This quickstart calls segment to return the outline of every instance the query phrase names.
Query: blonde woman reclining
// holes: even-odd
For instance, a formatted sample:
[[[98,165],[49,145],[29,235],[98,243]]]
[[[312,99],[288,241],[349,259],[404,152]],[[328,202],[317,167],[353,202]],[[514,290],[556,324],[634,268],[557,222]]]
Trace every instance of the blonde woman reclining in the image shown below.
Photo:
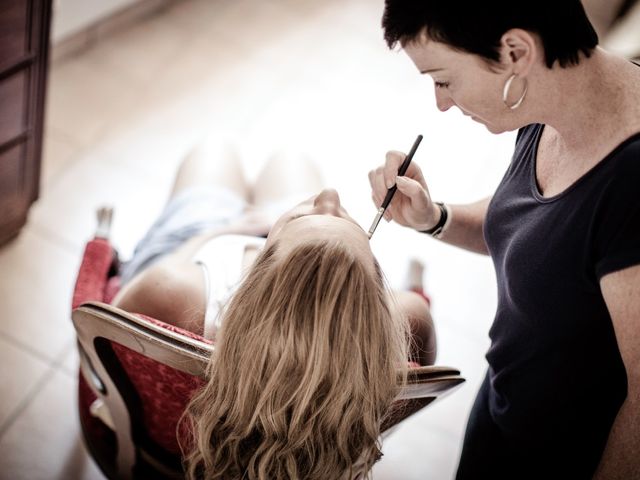
[[[318,173],[310,163],[280,155],[271,158],[251,188],[243,177],[238,158],[205,145],[194,151],[180,166],[168,205],[123,269],[121,290],[113,303],[129,311],[142,313],[216,340],[216,348],[209,364],[207,384],[193,399],[185,416],[194,434],[185,451],[186,468],[190,478],[241,479],[351,479],[367,473],[379,456],[380,425],[397,393],[397,371],[406,365],[408,358],[420,364],[431,364],[435,358],[435,338],[427,301],[415,292],[389,292],[365,233],[345,211],[335,190],[321,190]],[[285,205],[298,204],[272,221]]]

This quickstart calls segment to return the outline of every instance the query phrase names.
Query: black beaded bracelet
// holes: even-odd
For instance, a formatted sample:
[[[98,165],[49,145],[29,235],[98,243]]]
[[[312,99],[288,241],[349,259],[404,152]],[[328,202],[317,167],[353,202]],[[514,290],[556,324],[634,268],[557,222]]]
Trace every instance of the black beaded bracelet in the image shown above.
[[[419,231],[422,233],[428,234],[434,236],[434,237],[441,233],[443,228],[446,223],[448,217],[448,213],[446,208],[442,202],[435,202],[438,206],[440,210],[441,214],[439,220],[435,226],[427,230]]]

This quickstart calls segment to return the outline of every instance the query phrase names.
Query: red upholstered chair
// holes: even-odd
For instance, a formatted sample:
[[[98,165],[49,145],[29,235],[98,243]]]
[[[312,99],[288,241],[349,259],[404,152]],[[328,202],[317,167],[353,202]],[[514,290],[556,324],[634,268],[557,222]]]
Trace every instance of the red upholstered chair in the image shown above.
[[[183,478],[177,429],[178,421],[192,395],[203,383],[205,368],[214,346],[211,342],[195,334],[145,316],[130,313],[109,305],[118,288],[118,256],[107,239],[110,210],[102,209],[99,213],[99,227],[95,238],[87,243],[79,272],[74,293],[72,318],[77,334],[80,363],[78,401],[81,427],[87,448],[107,478]],[[383,436],[402,421],[435,400],[450,392],[464,381],[457,370],[440,366],[411,368],[408,382],[402,389],[393,411],[383,426]]]

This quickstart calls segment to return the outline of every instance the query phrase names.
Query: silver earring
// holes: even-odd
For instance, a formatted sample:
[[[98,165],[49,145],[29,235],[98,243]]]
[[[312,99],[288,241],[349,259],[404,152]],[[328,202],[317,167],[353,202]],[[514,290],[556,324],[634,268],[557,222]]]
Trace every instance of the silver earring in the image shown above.
[[[513,73],[506,82],[503,89],[503,102],[509,109],[514,110],[520,106],[524,99],[526,95],[528,87],[528,84],[525,77],[525,85],[524,90],[521,96],[517,101],[517,102],[512,105],[508,105],[508,96],[509,92],[512,82],[517,75]]]

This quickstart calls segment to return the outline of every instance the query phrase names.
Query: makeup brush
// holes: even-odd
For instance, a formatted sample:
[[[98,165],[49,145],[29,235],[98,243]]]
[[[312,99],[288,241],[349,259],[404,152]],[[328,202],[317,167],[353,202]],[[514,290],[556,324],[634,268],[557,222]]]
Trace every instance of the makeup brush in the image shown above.
[[[394,184],[391,188],[389,188],[382,204],[380,207],[368,232],[369,240],[371,238],[393,197],[397,189],[397,185]],[[423,137],[422,135],[418,135],[408,154],[398,170],[398,176],[403,176],[406,172],[417,149]]]

